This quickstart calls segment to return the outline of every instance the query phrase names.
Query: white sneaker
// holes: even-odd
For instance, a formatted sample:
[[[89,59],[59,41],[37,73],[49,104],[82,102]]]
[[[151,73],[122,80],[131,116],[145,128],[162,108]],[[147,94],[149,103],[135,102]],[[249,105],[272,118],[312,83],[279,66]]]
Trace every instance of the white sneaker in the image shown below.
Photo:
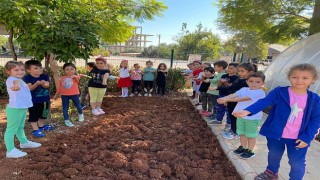
[[[141,97],[142,96],[140,93],[137,95]]]
[[[28,140],[27,143],[21,144],[20,143],[20,148],[37,148],[41,146],[41,144],[39,143],[33,142]]]
[[[106,114],[105,113],[102,109],[97,109],[98,113],[102,114]]]
[[[73,127],[74,126],[69,120],[65,120],[65,125],[69,127]]]
[[[145,93],[144,96],[148,96],[148,93]]]
[[[152,95],[153,94],[149,93],[149,97],[152,97]]]
[[[134,94],[132,93],[131,92],[130,97],[134,97]]]
[[[15,148],[13,149],[9,152],[6,153],[6,157],[9,158],[18,158],[23,157],[27,155],[27,153]]]
[[[79,122],[83,122],[84,120],[84,114],[79,114],[79,119],[78,120]]]
[[[92,111],[92,115],[100,115],[99,111],[97,109],[93,109]]]

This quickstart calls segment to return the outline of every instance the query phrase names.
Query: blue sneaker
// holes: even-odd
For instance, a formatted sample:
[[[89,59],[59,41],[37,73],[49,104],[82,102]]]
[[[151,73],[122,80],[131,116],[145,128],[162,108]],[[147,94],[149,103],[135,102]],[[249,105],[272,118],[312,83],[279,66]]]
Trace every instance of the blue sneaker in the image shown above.
[[[45,134],[39,129],[40,130],[36,130],[32,131],[32,135],[33,135],[38,138],[41,138],[45,136]]]
[[[39,130],[44,131],[51,131],[55,129],[55,127],[51,125],[44,125],[43,127],[39,127]]]
[[[233,134],[234,133],[228,132],[223,132],[222,136],[224,137],[222,138],[229,139],[230,140],[235,138]]]

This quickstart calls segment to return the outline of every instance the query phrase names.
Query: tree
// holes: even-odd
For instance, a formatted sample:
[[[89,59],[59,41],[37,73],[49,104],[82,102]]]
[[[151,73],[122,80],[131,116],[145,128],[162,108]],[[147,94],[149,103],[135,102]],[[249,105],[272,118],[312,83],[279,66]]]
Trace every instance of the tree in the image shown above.
[[[235,32],[239,30],[248,31],[256,31],[263,40],[264,42],[273,43],[289,44],[296,40],[320,31],[320,27],[319,23],[320,17],[320,0],[275,0],[271,1],[261,0],[219,0],[218,5],[220,9],[220,17],[218,21],[222,28]]]
[[[177,45],[175,44],[171,44],[161,43],[160,46],[160,48],[152,45],[144,49],[144,50],[141,54],[142,57],[157,58],[157,57],[162,58],[164,58],[169,59],[171,56],[171,50],[177,48]]]

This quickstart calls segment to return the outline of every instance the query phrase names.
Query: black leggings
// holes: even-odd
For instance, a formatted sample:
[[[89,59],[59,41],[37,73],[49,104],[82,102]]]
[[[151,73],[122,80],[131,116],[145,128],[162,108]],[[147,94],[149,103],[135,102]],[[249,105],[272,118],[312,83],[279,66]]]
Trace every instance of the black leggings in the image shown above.
[[[133,85],[132,88],[132,93],[134,94],[136,88],[137,88],[137,92],[140,93],[141,91],[141,80],[132,80]]]
[[[149,90],[151,94],[152,91],[154,82],[154,81],[144,81],[144,87],[147,94],[148,92]]]
[[[237,123],[237,119],[236,117],[232,115],[232,113],[235,108],[237,104],[236,102],[228,102],[227,107],[230,119],[231,125],[231,129],[236,135],[236,129],[237,129],[236,125]]]
[[[161,92],[163,97],[165,95],[166,85],[166,81],[156,81],[157,87],[157,94],[160,95],[160,90]]]

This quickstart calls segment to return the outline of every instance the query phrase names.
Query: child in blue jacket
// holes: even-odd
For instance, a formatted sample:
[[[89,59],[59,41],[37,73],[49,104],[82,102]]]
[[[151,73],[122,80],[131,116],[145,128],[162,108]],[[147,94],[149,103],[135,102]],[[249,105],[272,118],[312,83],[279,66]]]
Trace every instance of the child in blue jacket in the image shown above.
[[[290,180],[302,180],[305,173],[306,154],[311,142],[318,133],[320,125],[320,97],[316,94],[308,90],[309,86],[316,81],[318,77],[316,68],[311,64],[297,64],[289,69],[288,76],[291,86],[287,87],[278,87],[271,91],[265,98],[258,101],[244,110],[234,112],[234,115],[238,117],[242,117],[255,114],[267,107],[272,106],[271,110],[268,117],[265,122],[261,127],[260,134],[266,136],[267,140],[267,146],[269,151],[268,156],[268,165],[266,171],[254,178],[255,180],[272,179],[277,179],[282,156],[286,146],[291,169],[289,174]]]

